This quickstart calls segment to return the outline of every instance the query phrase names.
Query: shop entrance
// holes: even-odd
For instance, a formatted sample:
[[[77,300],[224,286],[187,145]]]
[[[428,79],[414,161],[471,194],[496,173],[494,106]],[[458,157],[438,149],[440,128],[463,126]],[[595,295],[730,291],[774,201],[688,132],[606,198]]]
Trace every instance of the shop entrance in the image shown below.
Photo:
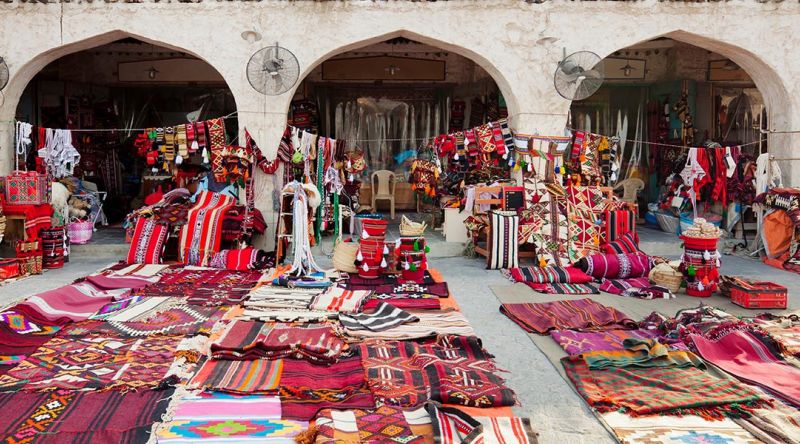
[[[232,94],[220,74],[203,60],[178,50],[162,47],[131,38],[125,38],[95,48],[67,55],[49,64],[33,78],[24,91],[17,108],[16,120],[33,124],[35,140],[39,136],[38,129],[69,129],[73,145],[81,158],[70,175],[56,179],[70,192],[69,207],[63,216],[67,221],[84,220],[93,221],[99,230],[95,235],[95,241],[121,242],[123,231],[119,229],[127,214],[151,201],[158,195],[186,185],[208,170],[200,150],[190,150],[182,156],[180,164],[171,160],[170,165],[144,156],[136,142],[146,129],[160,130],[222,116],[233,116],[236,107]],[[36,170],[37,146],[33,145],[25,154],[16,158],[17,169]],[[229,118],[225,120],[226,134],[238,134],[236,118]],[[33,140],[40,146],[47,141]],[[103,226],[116,228],[102,231]]]
[[[380,212],[388,217],[391,212],[391,200],[371,200],[375,189],[388,177],[393,177],[394,187],[388,191],[393,196],[396,224],[404,214],[412,218],[441,221],[426,214],[440,210],[437,196],[414,187],[411,170],[416,159],[435,161],[434,140],[438,135],[459,131],[503,118],[508,114],[503,96],[490,74],[472,60],[440,48],[402,37],[398,37],[337,55],[323,62],[302,81],[289,109],[289,124],[296,128],[346,141],[344,150],[349,153],[345,189],[352,206],[357,212]]]
[[[767,113],[762,95],[747,72],[727,57],[702,48],[665,37],[641,43],[615,52],[604,60],[606,82],[593,96],[571,104],[570,125],[575,130],[620,137],[619,150],[616,154],[620,169],[614,186],[626,181],[627,186],[639,180],[644,188],[638,195],[640,215],[648,215],[648,221],[656,227],[674,232],[679,229],[679,218],[690,220],[696,215],[713,220],[741,236],[745,230],[755,230],[755,220],[749,208],[755,196],[753,187],[741,186],[749,181],[745,176],[729,178],[725,192],[708,185],[696,190],[697,199],[693,205],[685,187],[676,179],[684,167],[691,147],[706,148],[699,154],[710,161],[706,172],[711,178],[719,168],[728,168],[719,162],[729,153],[739,172],[754,171],[756,157],[768,151],[766,137],[761,130],[768,128]],[[658,225],[655,215],[660,215],[662,224]]]

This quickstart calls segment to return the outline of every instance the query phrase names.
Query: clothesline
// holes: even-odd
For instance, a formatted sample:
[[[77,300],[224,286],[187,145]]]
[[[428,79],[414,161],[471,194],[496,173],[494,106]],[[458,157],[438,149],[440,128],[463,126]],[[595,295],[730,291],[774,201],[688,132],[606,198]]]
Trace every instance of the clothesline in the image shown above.
[[[800,133],[800,130],[788,130],[782,131],[776,130],[760,129],[760,133],[765,134],[789,134]]]
[[[626,143],[640,143],[648,145],[654,145],[664,147],[669,147],[683,149],[698,148],[725,149],[725,146],[715,147],[701,147],[703,146],[695,147],[689,146],[647,141],[631,139],[626,139]],[[763,142],[767,142],[769,140],[767,138],[741,144],[730,145],[727,147],[735,146],[742,147],[759,144]],[[568,128],[571,131],[582,131],[584,130],[579,130]]]
[[[104,132],[141,131],[145,131],[153,129],[154,127],[148,128],[99,128],[95,129],[73,128],[67,128],[63,129],[73,132]],[[237,110],[227,115],[221,117],[221,119],[227,119],[235,117],[237,114]],[[174,125],[168,125],[165,127],[176,126]],[[204,119],[207,120],[214,120],[212,119]],[[182,125],[181,123],[176,125]],[[45,129],[51,129],[50,127]]]

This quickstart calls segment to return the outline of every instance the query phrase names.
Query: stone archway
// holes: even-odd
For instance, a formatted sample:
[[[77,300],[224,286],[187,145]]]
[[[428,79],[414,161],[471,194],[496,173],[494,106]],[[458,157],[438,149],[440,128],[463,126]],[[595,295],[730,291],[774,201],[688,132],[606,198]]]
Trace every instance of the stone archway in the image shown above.
[[[403,29],[393,31],[367,38],[326,50],[311,63],[304,67],[294,91],[305,78],[315,69],[328,59],[341,54],[394,38],[401,37],[457,54],[472,61],[485,70],[492,78],[498,86],[506,101],[510,115],[517,114],[520,106],[511,84],[497,66],[486,57],[475,51],[455,43],[442,40],[423,34]]]
[[[776,61],[767,61],[746,47],[744,43],[729,42],[722,39],[689,32],[682,29],[678,29],[671,31],[649,36],[637,35],[628,42],[616,40],[612,42],[616,47],[605,47],[598,53],[603,59],[620,50],[662,37],[670,39],[716,53],[731,60],[749,74],[753,82],[763,97],[768,117],[769,127],[779,129],[792,128],[797,124],[793,120],[794,112],[791,95],[786,83],[786,79],[782,77]],[[779,157],[791,157],[791,146],[792,135],[777,132],[765,135],[772,153]],[[785,162],[784,173],[788,172],[792,165]],[[784,179],[789,179],[792,175],[786,174]]]
[[[218,72],[230,89],[234,83],[223,75],[223,70],[218,69],[204,57],[195,51],[190,50],[164,42],[122,30],[116,30],[99,34],[74,42],[54,47],[40,52],[17,66],[11,64],[11,75],[7,86],[3,91],[4,99],[0,105],[0,139],[0,145],[7,146],[13,146],[15,112],[24,90],[37,74],[49,64],[65,56],[98,47],[125,38],[132,38],[164,48],[170,49],[188,54],[202,61]],[[0,154],[0,175],[7,174],[13,166],[13,150],[5,150],[5,154]],[[234,94],[234,100],[238,105],[238,97]]]

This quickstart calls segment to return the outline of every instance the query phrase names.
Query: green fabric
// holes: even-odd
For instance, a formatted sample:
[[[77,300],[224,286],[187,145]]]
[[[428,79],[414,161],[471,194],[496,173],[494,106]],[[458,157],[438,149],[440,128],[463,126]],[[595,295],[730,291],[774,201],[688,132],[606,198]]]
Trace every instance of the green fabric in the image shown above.
[[[658,414],[676,415],[695,414],[708,418],[715,418],[748,416],[750,409],[766,405],[758,393],[744,384],[734,380],[719,379],[695,367],[680,368],[674,367],[617,367],[590,369],[582,356],[576,355],[561,360],[568,377],[578,392],[589,404],[600,412],[623,411],[635,416]]]
[[[667,346],[652,339],[628,338],[623,341],[624,350],[595,351],[581,354],[590,369],[597,369],[611,367],[626,367],[630,366],[643,367],[676,367],[680,368],[689,367],[705,368],[703,361],[692,352],[681,350],[672,350]]]
[[[314,233],[316,244],[320,244],[321,238],[322,212],[326,200],[324,184],[323,185],[324,177],[324,158],[325,154],[324,143],[323,147],[317,151],[317,159],[316,168],[317,176],[316,184],[321,200],[320,204],[316,210],[314,228]]]

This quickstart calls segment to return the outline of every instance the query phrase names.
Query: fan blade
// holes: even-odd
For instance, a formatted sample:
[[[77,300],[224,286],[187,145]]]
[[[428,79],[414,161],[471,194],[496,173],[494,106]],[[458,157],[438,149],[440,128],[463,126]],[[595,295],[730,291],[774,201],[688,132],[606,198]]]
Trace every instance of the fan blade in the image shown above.
[[[285,91],[283,88],[284,86],[282,75],[278,74],[277,74],[272,77],[274,81],[274,85],[273,90],[274,93],[279,94]]]
[[[581,100],[589,97],[595,93],[599,89],[602,84],[602,81],[597,79],[593,79],[589,78],[582,81],[577,85],[574,94],[575,100]]]
[[[603,73],[595,69],[591,69],[591,70],[586,71],[583,73],[585,77],[590,78],[601,79],[605,78],[604,77]]]

